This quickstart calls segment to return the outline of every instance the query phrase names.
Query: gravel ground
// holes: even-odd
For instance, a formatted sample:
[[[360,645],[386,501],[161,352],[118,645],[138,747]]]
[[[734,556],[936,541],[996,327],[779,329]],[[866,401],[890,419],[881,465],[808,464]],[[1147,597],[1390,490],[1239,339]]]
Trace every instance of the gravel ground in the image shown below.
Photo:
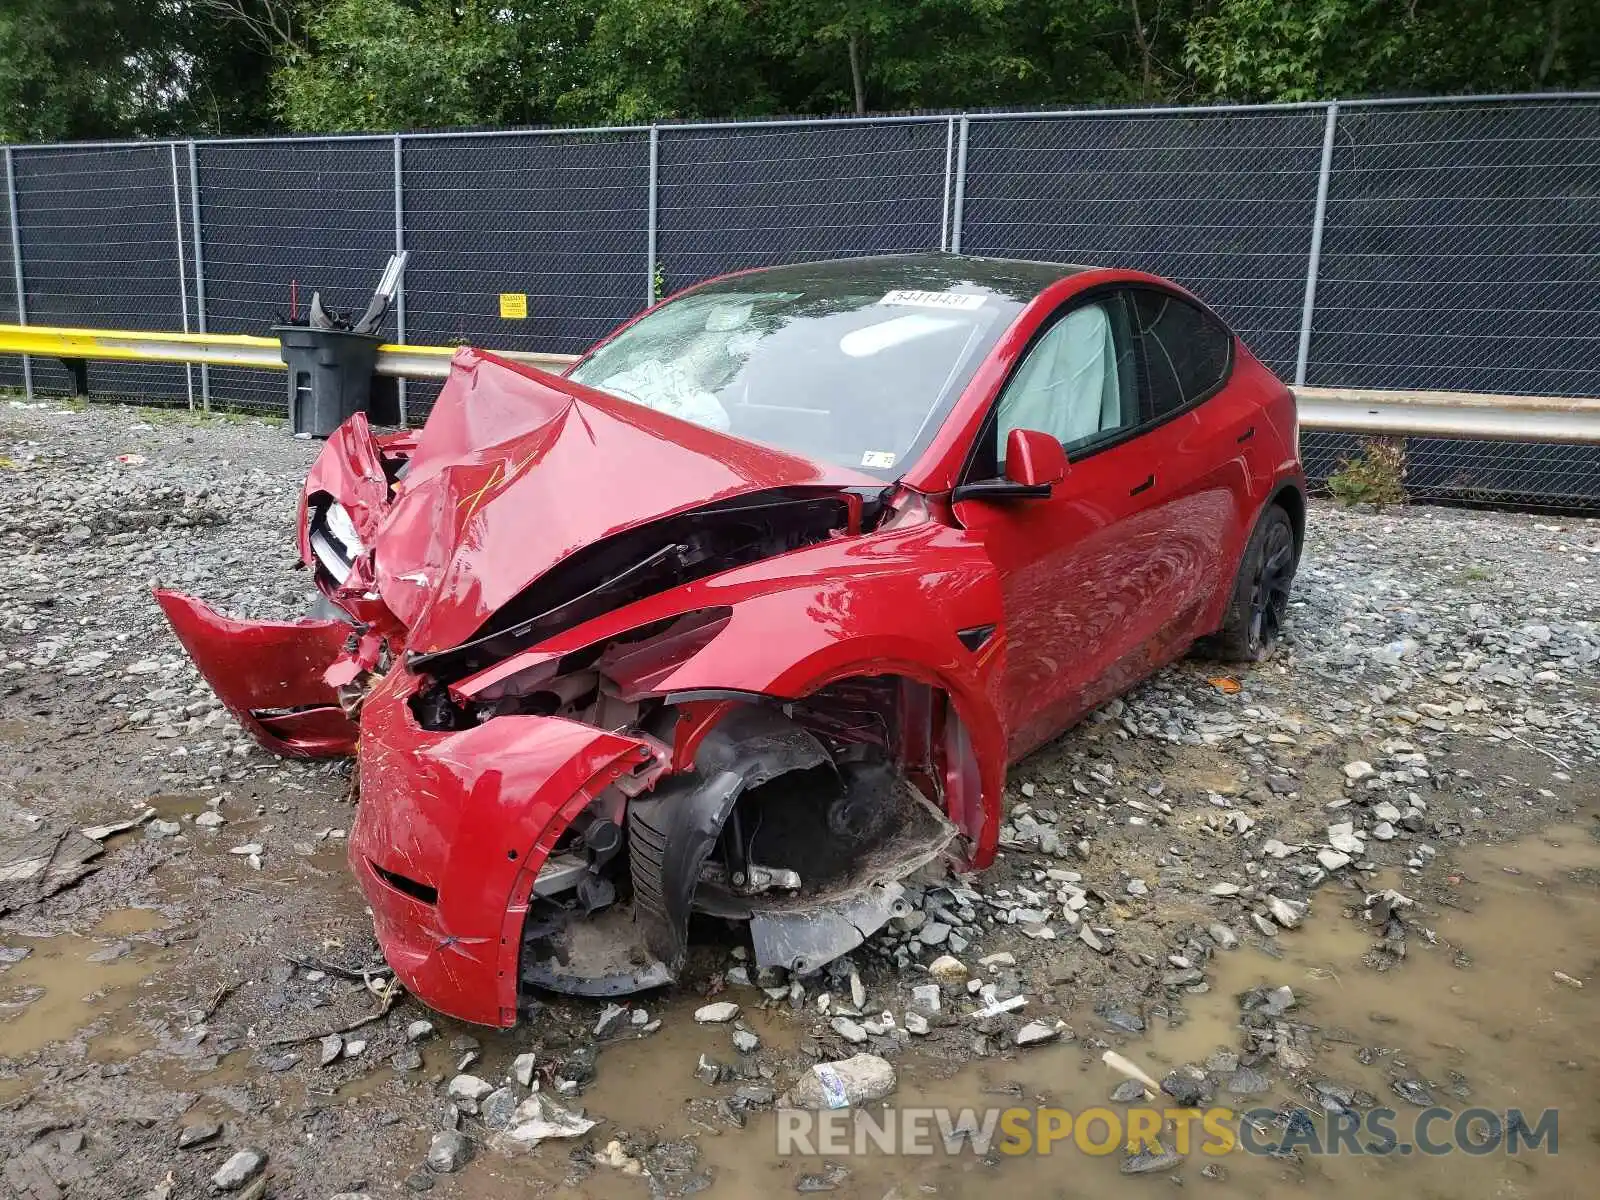
[[[1364,513],[1315,504],[1287,642],[1273,662],[1245,672],[1186,661],[1115,702],[1013,771],[1001,861],[979,877],[925,880],[918,910],[822,977],[751,980],[726,946],[701,949],[683,986],[622,1013],[558,998],[515,1032],[468,1030],[403,999],[385,1005],[367,918],[342,864],[350,766],[281,762],[254,748],[201,684],[147,593],[153,582],[179,587],[240,615],[297,616],[310,599],[292,539],[296,495],[316,448],[267,423],[12,402],[0,425],[0,868],[43,843],[50,876],[0,881],[0,1195],[183,1198],[225,1185],[237,1194],[318,1198],[360,1190],[478,1196],[575,1182],[599,1195],[687,1194],[716,1176],[681,1123],[738,1128],[816,1063],[868,1051],[925,1080],[1073,1036],[1085,1050],[1134,1044],[1151,1024],[1177,1025],[1208,990],[1214,956],[1236,940],[1277,953],[1321,888],[1372,923],[1371,969],[1398,966],[1458,853],[1555,824],[1593,821],[1600,796],[1600,523],[1437,508]],[[603,1093],[608,1057],[649,1038],[660,1120],[613,1121],[527,1156],[511,1156],[504,1129],[534,1077],[566,1112]],[[684,1040],[710,999],[738,1001],[761,1046],[701,1060]],[[1296,1080],[1309,1064],[1302,1036],[1246,1031],[1242,1064]],[[154,807],[155,819],[87,848],[74,829],[135,818]],[[972,1021],[967,1012],[1020,996],[1027,1008]],[[942,981],[938,1010],[915,987]]]

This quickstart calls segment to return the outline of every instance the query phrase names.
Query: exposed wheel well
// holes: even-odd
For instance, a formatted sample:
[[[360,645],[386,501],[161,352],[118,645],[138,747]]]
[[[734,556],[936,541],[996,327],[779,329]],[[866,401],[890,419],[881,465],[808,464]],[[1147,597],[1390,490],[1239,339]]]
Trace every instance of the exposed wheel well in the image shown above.
[[[1283,508],[1290,518],[1294,531],[1297,558],[1304,546],[1306,522],[1306,498],[1299,486],[1291,482],[1283,485],[1275,492],[1269,503]]]
[[[647,792],[611,786],[575,819],[553,848],[548,886],[536,892],[524,929],[520,977],[529,985],[585,995],[613,995],[663,984],[676,977],[686,960],[691,913],[747,924],[757,965],[810,970],[855,947],[906,907],[900,880],[946,851],[962,829],[941,811],[939,800],[968,803],[965,771],[949,769],[950,743],[962,729],[942,690],[899,675],[868,675],[841,679],[795,701],[742,693],[703,694],[656,710],[648,735],[670,745],[677,768]]]

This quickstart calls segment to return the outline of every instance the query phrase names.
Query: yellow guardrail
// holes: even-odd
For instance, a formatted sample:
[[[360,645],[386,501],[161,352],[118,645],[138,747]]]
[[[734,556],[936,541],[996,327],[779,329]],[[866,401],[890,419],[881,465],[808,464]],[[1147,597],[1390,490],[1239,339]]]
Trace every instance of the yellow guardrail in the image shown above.
[[[1544,397],[1436,391],[1295,387],[1302,428],[1366,435],[1462,437],[1499,440],[1600,443],[1600,398]],[[180,363],[276,370],[285,369],[277,339],[244,335],[101,330],[0,324],[0,355],[17,354],[73,360]],[[389,344],[378,347],[376,374],[407,379],[445,379],[456,347]],[[576,355],[493,350],[502,357],[558,371],[578,360]]]
[[[244,335],[127,331],[0,324],[0,354],[17,354],[64,359],[158,363],[184,363],[275,370],[285,370],[277,338]],[[455,346],[380,345],[376,370],[379,375],[419,379],[445,379]],[[578,356],[535,352],[497,352],[504,357],[542,367],[562,368],[576,361]]]

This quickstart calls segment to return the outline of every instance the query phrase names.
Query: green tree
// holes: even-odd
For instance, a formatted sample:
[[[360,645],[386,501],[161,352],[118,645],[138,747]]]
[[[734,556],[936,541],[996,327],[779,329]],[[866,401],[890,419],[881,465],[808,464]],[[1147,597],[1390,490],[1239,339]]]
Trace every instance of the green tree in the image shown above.
[[[282,114],[293,128],[323,130],[514,122],[643,122],[660,119],[1181,100],[1300,100],[1390,92],[1520,90],[1594,83],[1600,23],[1573,15],[1594,0],[1088,0],[467,0],[305,0],[312,5],[305,46],[288,46],[277,82]],[[202,0],[214,4],[283,3],[288,0]]]
[[[517,58],[513,24],[502,19],[494,5],[430,0],[414,6],[396,0],[334,0],[309,18],[307,48],[287,47],[275,82],[281,114],[292,129],[317,132],[479,124],[499,117],[506,107],[517,108],[517,80],[510,68]]]
[[[196,4],[180,0],[0,0],[0,135],[9,140],[52,140],[191,132],[235,132],[260,128],[268,120],[267,84],[273,59],[264,47],[241,40]]]
[[[144,126],[148,116],[144,110],[159,89],[161,71],[152,78],[150,59],[158,44],[153,6],[105,0],[8,0],[0,10],[0,122],[7,140],[48,140],[85,137]]]
[[[1189,23],[1184,62],[1202,94],[1233,100],[1287,101],[1388,93],[1408,94],[1513,91],[1593,84],[1600,50],[1594,13],[1577,22],[1573,9],[1586,0],[1347,0],[1224,0]]]
[[[786,79],[782,63],[773,59],[761,33],[760,5],[744,0],[635,0],[598,6],[561,93],[553,97],[555,114],[561,119],[640,122],[663,118],[749,115],[770,112],[782,106]]]

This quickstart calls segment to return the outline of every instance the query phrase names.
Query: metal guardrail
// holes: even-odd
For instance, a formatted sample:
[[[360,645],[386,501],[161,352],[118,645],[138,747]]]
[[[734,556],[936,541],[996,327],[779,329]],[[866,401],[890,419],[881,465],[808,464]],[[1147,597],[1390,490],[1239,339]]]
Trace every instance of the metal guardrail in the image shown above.
[[[457,348],[448,346],[442,347],[399,345],[383,345],[378,349],[377,374],[410,379],[443,379],[447,377],[450,361]],[[559,371],[578,361],[580,355],[492,350],[497,356],[528,365]]]
[[[1325,388],[1295,387],[1302,428],[1369,436],[1421,436],[1600,445],[1600,399],[1506,395],[1440,391]],[[242,335],[98,330],[0,324],[0,354],[17,354],[73,360],[185,363],[273,370],[285,370],[277,339]],[[416,380],[445,379],[456,346],[380,345],[375,369],[379,375]],[[578,360],[578,355],[493,351],[503,357],[543,368],[561,369]]]
[[[283,371],[285,367],[277,338],[237,335],[101,330],[0,324],[0,354],[15,354],[71,360],[197,364]],[[376,370],[379,375],[411,379],[445,379],[456,346],[443,346],[380,345]],[[564,367],[578,360],[576,355],[497,351],[502,357],[540,367]]]
[[[1371,436],[1407,436],[1465,438],[1500,441],[1600,444],[1600,399],[1485,394],[1420,390],[1340,389],[1295,386],[1300,425],[1307,429]]]

